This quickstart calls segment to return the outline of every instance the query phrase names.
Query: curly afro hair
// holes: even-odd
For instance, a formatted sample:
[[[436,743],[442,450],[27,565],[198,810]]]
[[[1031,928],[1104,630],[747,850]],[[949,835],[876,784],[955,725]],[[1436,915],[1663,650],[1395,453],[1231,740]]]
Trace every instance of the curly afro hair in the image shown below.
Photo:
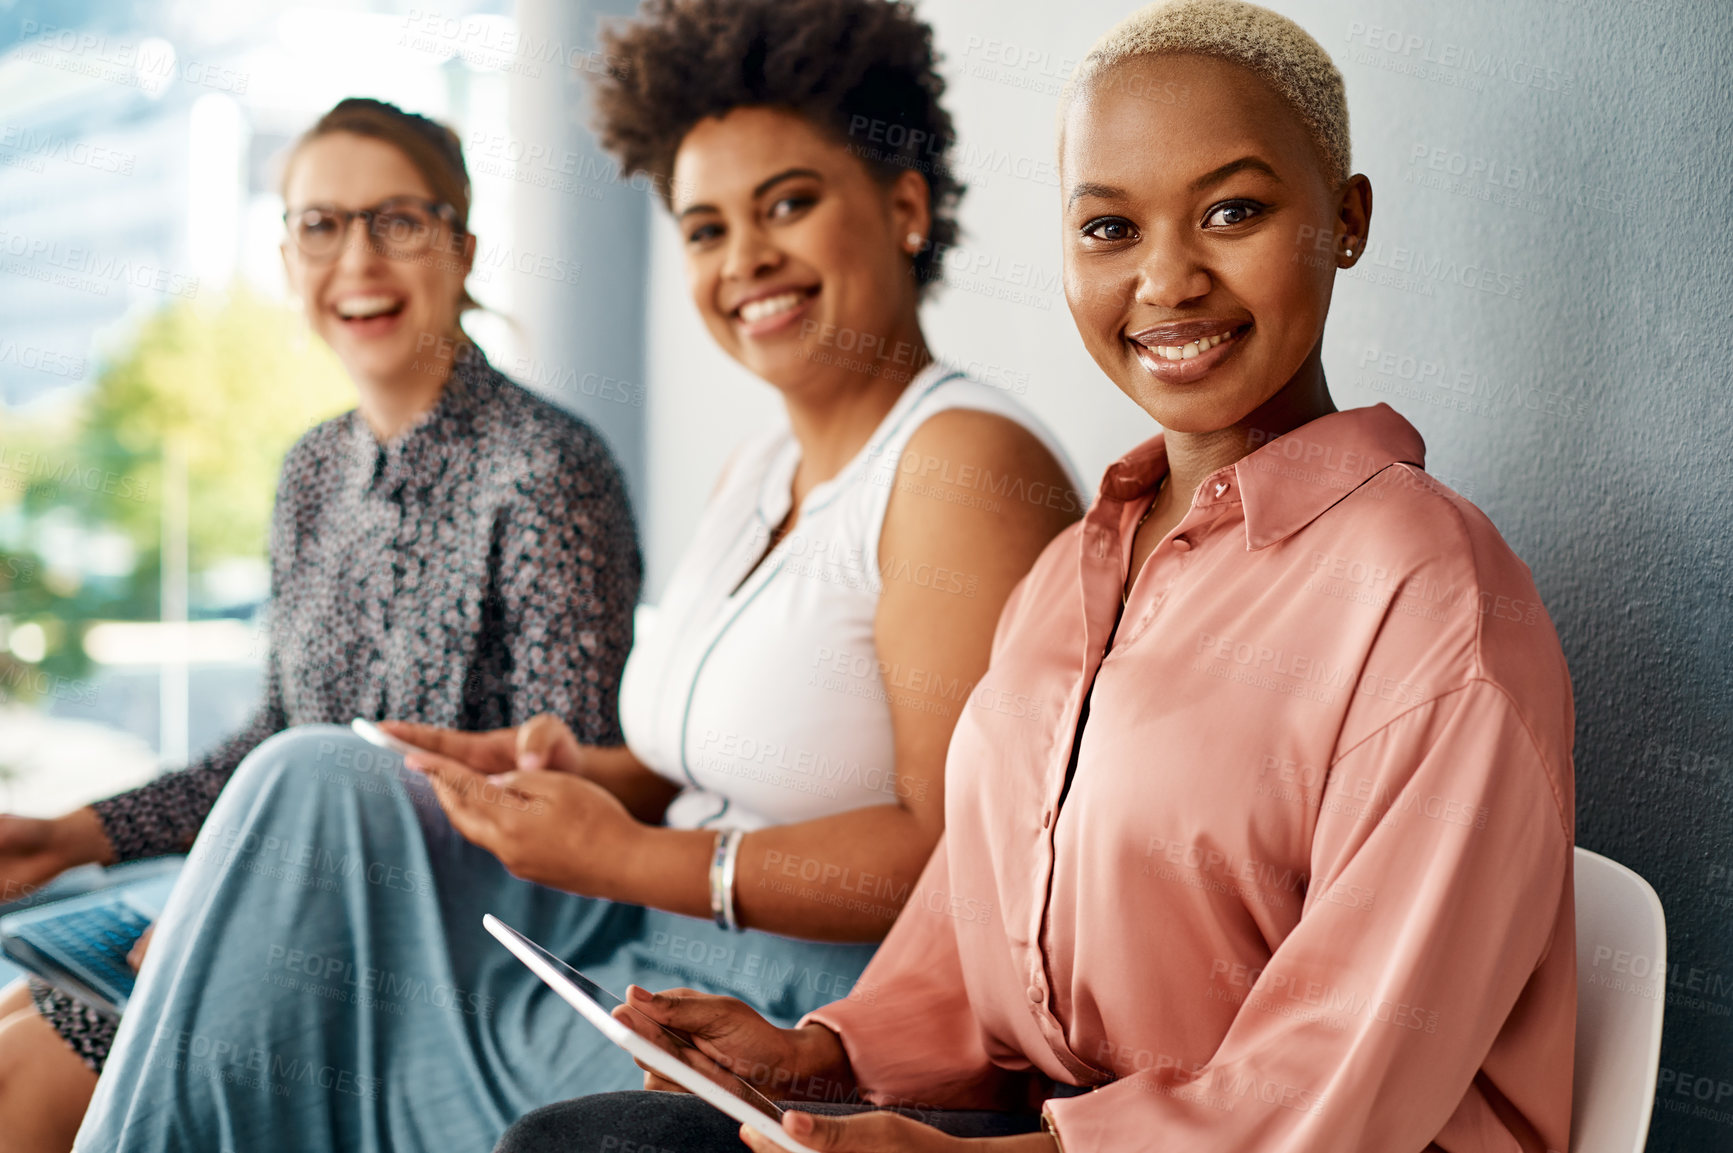
[[[608,28],[602,37],[609,68],[594,80],[597,134],[628,176],[644,173],[659,187],[665,205],[672,206],[672,168],[679,145],[696,123],[746,105],[790,109],[830,132],[886,184],[902,170],[919,170],[928,182],[932,224],[926,244],[914,258],[914,275],[922,287],[940,278],[942,254],[959,238],[955,207],[965,187],[953,176],[946,159],[954,138],[951,117],[939,102],[946,83],[937,71],[931,29],[917,18],[908,0],[645,0],[638,19]]]

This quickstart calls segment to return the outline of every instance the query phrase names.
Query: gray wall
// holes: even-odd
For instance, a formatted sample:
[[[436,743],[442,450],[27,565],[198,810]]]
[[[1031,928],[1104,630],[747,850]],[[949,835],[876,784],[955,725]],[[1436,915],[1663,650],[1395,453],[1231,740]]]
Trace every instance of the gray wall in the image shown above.
[[[642,188],[614,178],[616,167],[588,130],[590,108],[587,75],[606,67],[598,38],[599,22],[635,12],[637,0],[518,0],[513,13],[525,44],[557,46],[552,63],[529,51],[511,74],[511,131],[500,152],[471,155],[471,165],[502,156],[517,178],[512,188],[512,235],[518,240],[501,275],[514,289],[509,311],[521,345],[518,357],[497,367],[587,420],[607,439],[623,470],[641,523],[645,505],[644,266],[650,198]]]
[[[1720,1],[1523,0],[1450,3],[1273,0],[1333,53],[1348,80],[1357,167],[1373,179],[1377,205],[1369,258],[1339,282],[1325,359],[1339,405],[1390,402],[1425,434],[1431,470],[1484,508],[1533,570],[1565,645],[1577,690],[1579,842],[1636,868],[1659,891],[1669,919],[1672,972],[1652,1150],[1733,1149],[1733,1124],[1689,1113],[1702,1093],[1733,1118],[1733,672],[1733,532],[1728,397],[1733,338],[1730,262],[1733,7]],[[1085,356],[1060,293],[1052,112],[1059,79],[1129,0],[923,0],[950,63],[969,252],[952,257],[951,284],[927,310],[934,346],[1019,392],[1056,430],[1088,477],[1151,429]],[[685,541],[728,447],[779,411],[769,390],[715,352],[686,302],[669,224],[652,222],[648,522],[652,598]]]

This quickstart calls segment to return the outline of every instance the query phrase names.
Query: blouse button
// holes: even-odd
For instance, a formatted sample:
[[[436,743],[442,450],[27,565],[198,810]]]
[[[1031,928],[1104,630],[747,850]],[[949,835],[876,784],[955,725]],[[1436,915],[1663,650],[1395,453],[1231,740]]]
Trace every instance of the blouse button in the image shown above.
[[[1181,552],[1188,551],[1191,547],[1191,542],[1183,536],[1176,536],[1171,543],[1173,548],[1177,551]]]
[[[1027,990],[1027,996],[1032,1003],[1038,1004],[1042,1002],[1044,995],[1042,988],[1037,985],[1030,985]]]

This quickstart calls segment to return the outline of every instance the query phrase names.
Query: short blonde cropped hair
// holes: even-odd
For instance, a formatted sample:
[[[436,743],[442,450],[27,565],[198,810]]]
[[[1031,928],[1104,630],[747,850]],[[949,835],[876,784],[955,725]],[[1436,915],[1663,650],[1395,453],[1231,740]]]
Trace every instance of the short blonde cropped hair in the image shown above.
[[[1199,55],[1225,60],[1243,67],[1261,78],[1296,111],[1311,133],[1327,174],[1340,184],[1352,174],[1349,120],[1343,78],[1328,54],[1315,39],[1290,19],[1246,0],[1158,0],[1133,13],[1099,39],[1068,80],[1061,104],[1062,119],[1073,98],[1097,77],[1130,58],[1164,55]]]

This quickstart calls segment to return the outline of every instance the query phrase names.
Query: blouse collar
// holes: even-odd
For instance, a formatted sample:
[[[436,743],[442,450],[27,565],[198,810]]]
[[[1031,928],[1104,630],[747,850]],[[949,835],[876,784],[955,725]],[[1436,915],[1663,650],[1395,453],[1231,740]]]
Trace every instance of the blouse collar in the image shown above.
[[[488,398],[496,391],[495,374],[481,350],[471,343],[459,347],[436,403],[390,440],[380,443],[358,409],[350,414],[350,441],[355,468],[353,476],[361,488],[382,480],[389,489],[415,478],[431,482],[446,448],[473,435]]]
[[[1391,464],[1405,463],[1424,468],[1425,444],[1417,429],[1385,403],[1328,414],[1263,444],[1249,455],[1207,477],[1193,497],[1193,508],[1236,500],[1242,501],[1248,551],[1265,548],[1293,535]],[[1098,504],[1123,504],[1147,495],[1167,471],[1164,434],[1156,434],[1107,468],[1100,486]]]

